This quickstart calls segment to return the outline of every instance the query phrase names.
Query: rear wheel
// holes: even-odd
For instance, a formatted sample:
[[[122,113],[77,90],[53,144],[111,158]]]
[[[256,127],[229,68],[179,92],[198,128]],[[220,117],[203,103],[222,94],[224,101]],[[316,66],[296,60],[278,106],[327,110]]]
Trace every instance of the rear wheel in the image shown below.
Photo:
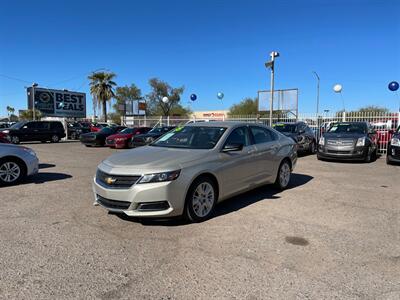
[[[22,180],[25,176],[25,169],[24,165],[20,162],[16,160],[12,159],[2,159],[4,160],[0,160],[0,184],[5,185],[9,185],[17,183]]]
[[[212,215],[216,203],[218,198],[217,190],[214,181],[207,177],[200,177],[194,181],[189,189],[186,199],[184,211],[184,217],[188,220],[192,222],[201,222],[208,219]]]
[[[58,135],[54,134],[53,136],[52,134],[51,141],[53,143],[58,143],[60,139]]]
[[[291,168],[288,160],[286,158],[281,164],[278,170],[278,172],[275,184],[276,187],[282,190],[286,189],[289,184],[291,176]]]

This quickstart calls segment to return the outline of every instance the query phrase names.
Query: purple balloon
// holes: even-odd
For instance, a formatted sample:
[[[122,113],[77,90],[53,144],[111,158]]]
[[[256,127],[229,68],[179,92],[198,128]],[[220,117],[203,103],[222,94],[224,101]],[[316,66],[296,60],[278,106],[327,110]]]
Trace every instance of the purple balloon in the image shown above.
[[[395,81],[391,81],[393,82],[390,82],[388,86],[389,90],[394,91],[398,90],[399,88],[399,83]]]

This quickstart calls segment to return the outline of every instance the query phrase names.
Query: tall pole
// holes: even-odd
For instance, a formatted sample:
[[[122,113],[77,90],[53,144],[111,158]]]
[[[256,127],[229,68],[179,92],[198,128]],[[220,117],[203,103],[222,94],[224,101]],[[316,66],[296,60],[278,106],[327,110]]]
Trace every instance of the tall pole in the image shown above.
[[[314,71],[313,72],[315,75],[317,79],[317,95],[316,112],[318,118],[319,110],[319,105],[320,89],[320,78],[318,74]]]
[[[34,83],[32,85],[32,103],[33,111],[32,109],[33,113],[33,119],[35,122],[36,118],[35,103],[35,88],[37,85],[38,84]]]
[[[271,70],[271,91],[270,108],[269,125],[271,127],[272,127],[272,123],[273,119],[272,114],[273,116],[273,110],[274,92],[274,57],[275,56],[271,55],[271,63],[272,61]]]

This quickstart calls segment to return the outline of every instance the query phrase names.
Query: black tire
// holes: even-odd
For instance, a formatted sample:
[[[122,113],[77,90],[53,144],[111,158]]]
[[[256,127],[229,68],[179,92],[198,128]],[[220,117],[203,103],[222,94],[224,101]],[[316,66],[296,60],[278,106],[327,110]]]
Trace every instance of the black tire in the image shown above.
[[[131,140],[130,139],[127,143],[127,147],[130,149],[134,148],[133,141]]]
[[[217,202],[218,198],[218,192],[217,187],[214,181],[210,178],[206,176],[203,176],[196,179],[191,185],[188,191],[185,202],[184,213],[184,217],[187,221],[192,222],[202,222],[208,219],[213,215],[215,206]],[[202,184],[203,187],[212,188],[212,199],[208,202],[205,195],[199,195],[198,191],[202,189]],[[197,199],[196,203],[194,203],[195,195]],[[211,195],[209,192],[207,196]]]
[[[365,164],[366,163],[370,163],[372,160],[372,158],[371,147],[369,147],[364,159]]]
[[[288,159],[284,159],[281,163],[278,169],[277,175],[275,183],[275,187],[276,187],[281,190],[283,190],[287,188],[290,183],[291,175],[291,167],[290,162]]]
[[[6,159],[0,159],[0,185],[11,185],[16,184],[22,181],[26,176],[26,167],[24,163],[18,159],[8,158]],[[14,179],[12,175],[11,177],[12,181],[8,181],[7,179],[7,175],[3,174],[2,175],[2,171],[6,171],[7,167],[7,163],[10,168],[7,169],[14,169],[14,172],[13,173],[15,177],[16,173],[17,170],[18,174]],[[17,167],[18,169],[13,168]]]
[[[70,136],[70,139],[75,140],[77,139],[77,133],[76,132],[72,132]]]
[[[20,140],[18,136],[11,136],[11,142],[14,144],[19,144],[20,142]]]
[[[60,140],[59,136],[55,134],[51,136],[51,142],[54,143],[58,143]]]
[[[315,140],[313,140],[309,147],[309,153],[311,154],[315,154],[317,150],[316,145],[316,144]]]

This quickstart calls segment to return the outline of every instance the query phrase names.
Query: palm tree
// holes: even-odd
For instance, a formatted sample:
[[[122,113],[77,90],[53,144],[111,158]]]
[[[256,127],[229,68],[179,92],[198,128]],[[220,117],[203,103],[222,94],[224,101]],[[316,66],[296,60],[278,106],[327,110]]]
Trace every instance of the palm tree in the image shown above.
[[[90,92],[94,99],[97,99],[99,107],[103,107],[102,108],[103,117],[105,122],[107,121],[107,101],[109,101],[115,97],[114,88],[116,84],[113,80],[117,75],[113,73],[101,72],[94,72],[87,78],[91,81],[90,84]]]

